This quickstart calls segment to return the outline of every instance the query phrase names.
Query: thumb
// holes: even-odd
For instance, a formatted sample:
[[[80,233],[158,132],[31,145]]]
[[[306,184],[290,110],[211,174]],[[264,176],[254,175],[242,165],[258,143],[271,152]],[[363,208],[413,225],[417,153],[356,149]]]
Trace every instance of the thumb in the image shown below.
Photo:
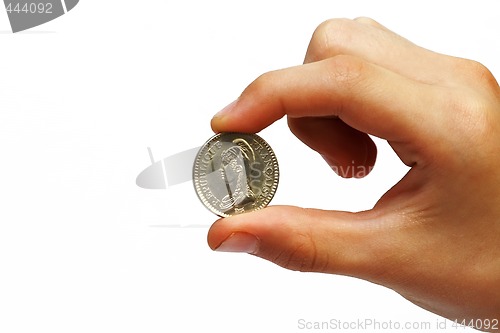
[[[209,230],[208,239],[209,246],[214,250],[224,252],[246,252],[268,260],[288,269],[302,271],[333,273],[354,276],[374,281],[380,276],[386,275],[388,266],[394,265],[390,255],[395,249],[391,244],[390,229],[396,232],[397,228],[382,228],[373,211],[357,213],[326,211],[286,206],[273,206],[259,211],[234,216],[218,220]]]

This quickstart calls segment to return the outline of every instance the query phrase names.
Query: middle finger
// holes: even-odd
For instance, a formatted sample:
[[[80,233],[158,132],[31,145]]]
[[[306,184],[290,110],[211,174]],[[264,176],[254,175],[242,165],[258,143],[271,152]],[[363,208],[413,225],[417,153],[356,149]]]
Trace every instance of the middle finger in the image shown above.
[[[423,83],[441,85],[447,85],[447,78],[455,76],[450,74],[453,69],[450,57],[427,50],[414,44],[384,27],[377,22],[368,18],[360,18],[355,20],[343,19],[334,19],[323,22],[314,33],[307,51],[304,63],[314,62],[338,55],[353,55],[409,78]]]

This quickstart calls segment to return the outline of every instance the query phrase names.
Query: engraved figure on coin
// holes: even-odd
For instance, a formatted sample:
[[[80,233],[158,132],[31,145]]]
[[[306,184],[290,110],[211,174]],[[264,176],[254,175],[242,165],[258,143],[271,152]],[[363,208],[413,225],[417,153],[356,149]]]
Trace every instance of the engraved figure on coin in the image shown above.
[[[193,182],[196,193],[204,206],[217,215],[222,217],[226,217],[261,209],[267,206],[273,197],[278,184],[279,172],[278,165],[274,153],[267,143],[256,134],[238,133],[219,133],[212,137],[201,147],[196,156],[193,166]]]
[[[249,203],[254,203],[256,199],[254,192],[251,187],[251,182],[249,178],[250,167],[255,160],[255,152],[247,141],[241,138],[237,138],[232,141],[234,145],[225,150],[221,154],[221,175],[226,187],[228,194],[223,197],[220,204],[220,209],[226,211],[232,208],[239,210]]]

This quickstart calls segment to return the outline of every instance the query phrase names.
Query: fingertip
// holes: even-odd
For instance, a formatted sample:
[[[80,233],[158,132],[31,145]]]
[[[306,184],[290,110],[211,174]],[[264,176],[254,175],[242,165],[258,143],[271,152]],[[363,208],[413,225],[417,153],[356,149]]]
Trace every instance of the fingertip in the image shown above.
[[[213,250],[218,249],[225,240],[229,239],[231,235],[239,233],[249,234],[254,236],[258,239],[267,239],[271,235],[280,231],[278,225],[283,224],[290,220],[292,216],[297,216],[293,213],[297,207],[281,206],[270,206],[261,210],[219,219],[213,223],[208,232],[207,239],[209,247]]]
[[[229,237],[222,241],[222,243],[213,250],[220,252],[245,253],[252,254],[257,254],[258,252],[260,242],[259,238],[251,234],[243,232],[237,232],[229,235]]]
[[[216,221],[215,221],[209,229],[207,236],[207,242],[210,248],[215,251],[218,248],[225,238],[226,238],[230,235],[224,230],[224,219],[220,219]]]
[[[223,121],[224,120],[220,117],[216,115],[211,119],[211,120],[210,124],[211,128],[214,133],[220,133],[221,131],[221,124]]]
[[[236,99],[225,107],[215,114],[211,120],[211,126],[212,130],[216,133],[222,132],[224,127],[225,121],[229,114],[234,110],[236,105],[238,101],[238,99]]]
[[[361,179],[369,175],[373,169],[374,165],[358,165],[353,162],[352,161],[350,165],[346,164],[340,164],[326,156],[322,156],[334,173],[340,177],[346,179]]]
[[[363,137],[364,155],[364,159],[362,163],[357,164],[353,164],[350,178],[361,179],[369,175],[373,169],[375,164],[377,153],[377,148],[375,144],[371,138],[367,135]]]
[[[389,31],[389,29],[384,26],[377,21],[369,17],[360,16],[353,20],[361,24],[374,27],[382,30]]]
[[[294,118],[288,117],[288,124],[292,132],[302,141],[311,148],[319,153],[335,173],[343,178],[362,178],[368,175],[373,168],[376,159],[377,149],[375,144],[369,135],[358,131],[349,126],[337,118]]]
[[[373,169],[375,165],[378,153],[377,147],[374,141],[368,136],[366,141],[367,147],[366,159],[364,164],[366,167],[366,173],[363,177],[368,175]]]
[[[223,118],[232,112],[233,112],[234,109],[238,101],[238,99],[236,99],[221,110],[215,114],[214,118],[218,118],[221,119]]]

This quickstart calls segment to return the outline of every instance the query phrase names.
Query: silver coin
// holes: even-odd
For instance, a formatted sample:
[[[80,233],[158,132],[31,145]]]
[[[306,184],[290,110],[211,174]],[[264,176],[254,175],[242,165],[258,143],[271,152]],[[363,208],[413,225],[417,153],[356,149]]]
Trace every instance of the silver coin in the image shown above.
[[[254,134],[232,133],[220,133],[211,138],[202,146],[195,159],[193,170],[193,179],[195,190],[202,203],[214,214],[225,217],[261,209],[267,206],[272,199],[277,189],[279,178],[279,169],[277,160],[273,151],[266,141]]]

